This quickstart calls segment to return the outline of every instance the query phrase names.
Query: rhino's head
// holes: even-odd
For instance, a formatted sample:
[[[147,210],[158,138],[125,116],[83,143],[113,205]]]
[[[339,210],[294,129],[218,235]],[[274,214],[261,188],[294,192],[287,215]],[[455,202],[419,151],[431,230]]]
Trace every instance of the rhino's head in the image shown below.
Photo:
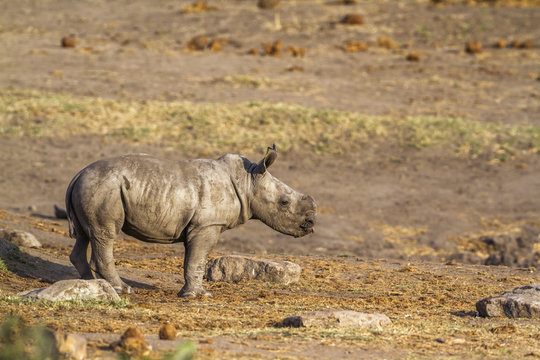
[[[253,188],[250,204],[251,210],[253,217],[260,220],[270,227],[282,233],[296,237],[300,237],[308,234],[314,232],[313,227],[315,223],[316,213],[316,205],[312,197],[298,192],[271,175],[267,170],[277,157],[277,151],[274,144],[273,148],[269,148],[264,158],[258,163],[251,165],[250,170]]]

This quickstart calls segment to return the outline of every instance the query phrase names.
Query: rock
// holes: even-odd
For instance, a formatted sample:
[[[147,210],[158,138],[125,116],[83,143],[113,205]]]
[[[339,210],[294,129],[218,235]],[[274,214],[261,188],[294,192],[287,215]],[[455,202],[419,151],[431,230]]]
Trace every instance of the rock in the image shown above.
[[[65,209],[61,208],[56,205],[54,205],[54,213],[56,218],[63,219],[67,219],[67,214]]]
[[[306,51],[307,50],[303,47],[301,47],[291,46],[293,45],[289,46],[285,49],[285,52],[290,53],[292,56],[297,57],[302,57],[305,55]]]
[[[73,279],[71,280],[62,280],[55,283],[48,287],[39,289],[35,289],[19,293],[16,295],[23,298],[36,299],[40,299],[52,301],[60,301],[77,299],[84,300],[94,299],[99,300],[106,300],[117,301],[121,300],[119,296],[111,285],[104,279],[85,280],[79,279]]]
[[[148,344],[144,336],[141,331],[137,328],[133,327],[129,327],[124,333],[119,341],[111,344],[111,348],[116,352],[123,353],[131,357],[137,358],[140,357],[147,356],[150,354],[151,348]]]
[[[343,46],[343,50],[346,52],[352,52],[367,51],[368,47],[366,43],[361,41],[352,40],[348,40]]]
[[[64,36],[61,40],[61,46],[65,48],[74,48],[76,45],[76,39],[71,36]]]
[[[244,279],[256,279],[286,284],[298,282],[301,271],[300,265],[287,261],[274,261],[233,255],[231,256],[225,256],[213,259],[207,263],[205,276],[207,280],[212,281],[238,282]]]
[[[255,47],[252,48],[247,51],[248,56],[249,55],[258,55],[259,53],[259,49]]]
[[[209,45],[210,41],[205,35],[199,35],[194,37],[188,42],[187,47],[188,50],[202,51],[203,50]]]
[[[169,324],[165,324],[163,325],[162,325],[159,331],[159,339],[166,340],[175,340],[177,336],[177,331],[175,327],[173,325]]]
[[[465,51],[470,54],[474,54],[482,52],[482,43],[478,41],[470,41],[465,44]]]
[[[283,44],[281,41],[278,40],[272,43],[263,43],[262,46],[264,50],[263,49],[262,55],[265,56],[267,55],[272,56],[278,56],[280,55]]]
[[[400,48],[391,38],[384,36],[380,36],[377,38],[377,42],[380,47],[388,49],[397,50]]]
[[[409,61],[416,62],[420,61],[420,55],[418,53],[412,52],[413,53],[409,53],[406,57],[406,60]]]
[[[506,41],[504,39],[500,39],[496,41],[494,45],[495,48],[505,48],[506,46]]]
[[[519,40],[514,40],[513,42],[512,40],[511,47],[514,48],[525,49],[529,49],[533,47],[533,44],[531,40],[527,40],[523,41]]]
[[[517,287],[511,291],[507,291],[499,296],[492,297],[479,300],[476,304],[476,308],[480,315],[484,317],[505,316],[512,318],[516,318],[520,317],[525,318],[535,318],[540,319],[540,283],[536,283],[534,284]]]
[[[60,359],[75,360],[83,360],[87,358],[87,339],[79,335],[73,334],[66,334],[61,331],[54,331],[53,334],[55,341],[55,345]]]
[[[352,14],[348,14],[343,17],[340,22],[343,24],[352,25],[360,25],[364,23],[364,20],[362,15],[361,14],[353,13]]]
[[[258,7],[262,9],[270,9],[278,7],[280,2],[279,0],[259,0],[257,4]]]
[[[208,5],[205,1],[195,1],[195,2],[181,9],[180,13],[202,13],[214,11],[218,10],[218,8],[217,7]]]
[[[369,314],[346,310],[332,309],[327,309],[308,313],[298,316],[289,317],[283,320],[283,325],[293,327],[320,327],[324,328],[333,327],[358,327],[380,331],[384,328],[392,324],[390,319],[386,315],[380,314]]]
[[[515,234],[502,234],[494,236],[485,236],[478,239],[479,243],[485,247],[491,255],[483,261],[485,265],[500,265],[522,267],[538,266],[539,260],[534,250],[535,244],[539,242],[539,235],[537,231],[528,227],[523,227],[519,233]]]
[[[33,248],[38,248],[42,246],[41,244],[33,234],[26,232],[18,230],[0,230],[0,236],[7,241],[18,246]]]

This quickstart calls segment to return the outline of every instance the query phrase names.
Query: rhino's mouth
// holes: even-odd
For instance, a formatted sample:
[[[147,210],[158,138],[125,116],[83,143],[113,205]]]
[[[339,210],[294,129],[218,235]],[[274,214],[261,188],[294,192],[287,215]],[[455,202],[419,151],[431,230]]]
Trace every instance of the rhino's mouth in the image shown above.
[[[303,231],[305,234],[314,233],[314,220],[310,218],[306,218],[300,225],[300,227]]]

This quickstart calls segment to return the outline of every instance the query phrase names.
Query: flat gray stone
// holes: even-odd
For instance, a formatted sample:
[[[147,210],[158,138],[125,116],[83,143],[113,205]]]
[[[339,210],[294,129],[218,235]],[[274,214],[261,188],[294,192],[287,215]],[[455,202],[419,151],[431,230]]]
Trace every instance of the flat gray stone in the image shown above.
[[[510,318],[540,318],[540,283],[533,284],[517,287],[511,291],[507,291],[498,296],[486,298],[479,300],[476,304],[476,308],[481,316],[486,317],[506,316]]]
[[[52,301],[60,301],[80,299],[81,300],[88,300],[92,299],[99,300],[108,300],[117,301],[121,300],[119,296],[111,285],[106,280],[100,279],[88,280],[74,279],[72,280],[62,280],[55,283],[48,287],[39,289],[35,289],[19,293],[17,296],[30,299],[40,299]]]
[[[38,248],[42,246],[41,244],[33,234],[26,232],[18,230],[0,230],[0,237],[9,242],[18,246],[25,247],[34,248]]]
[[[300,266],[294,263],[287,261],[274,261],[241,256],[232,255],[230,256],[225,256],[213,259],[208,262],[206,268],[205,276],[208,281],[214,281],[237,282],[247,279],[256,279],[286,284],[294,283],[299,281],[301,270]]]
[[[357,327],[367,329],[380,331],[392,324],[391,320],[385,314],[370,314],[355,312],[356,311],[333,309],[326,309],[328,310],[323,310],[306,313],[302,315],[285,318],[282,322],[284,326],[297,327],[317,327],[321,328],[340,327]]]

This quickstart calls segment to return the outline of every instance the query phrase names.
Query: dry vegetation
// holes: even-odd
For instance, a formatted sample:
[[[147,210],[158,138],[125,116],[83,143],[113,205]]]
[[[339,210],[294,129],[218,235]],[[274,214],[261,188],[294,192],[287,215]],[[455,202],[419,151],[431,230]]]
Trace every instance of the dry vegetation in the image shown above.
[[[155,289],[138,289],[136,294],[126,296],[121,303],[79,302],[52,303],[23,301],[5,294],[29,285],[40,286],[35,280],[25,279],[5,271],[0,274],[3,291],[0,301],[0,312],[16,314],[31,322],[38,319],[48,326],[75,332],[108,332],[120,334],[129,326],[137,326],[147,334],[157,335],[162,324],[169,322],[179,329],[181,338],[200,339],[198,358],[212,358],[216,356],[214,339],[228,337],[239,343],[246,341],[266,341],[280,344],[279,350],[271,350],[274,356],[300,359],[305,357],[295,352],[298,345],[316,342],[324,347],[341,346],[359,357],[365,347],[375,351],[382,351],[389,348],[400,348],[400,356],[410,353],[431,357],[444,352],[448,356],[507,357],[540,356],[540,347],[533,345],[540,340],[540,327],[537,322],[502,319],[484,319],[475,317],[474,302],[488,294],[498,294],[511,287],[540,280],[527,269],[491,270],[485,267],[450,265],[418,264],[413,265],[401,262],[368,261],[352,257],[335,258],[304,256],[285,259],[294,261],[302,266],[303,271],[300,283],[287,286],[253,280],[237,284],[223,283],[208,283],[208,289],[214,293],[215,298],[192,301],[177,299],[174,284],[162,285]],[[325,308],[340,308],[366,312],[380,312],[388,315],[393,321],[393,327],[382,332],[360,331],[353,329],[293,329],[281,327],[279,322],[287,316]],[[177,274],[182,264],[181,257],[165,256],[153,256],[142,261],[132,257],[134,251],[146,252],[137,242],[129,241],[119,243],[118,258],[120,266],[147,270],[151,280],[161,280]],[[242,355],[249,358],[256,354],[256,347]],[[96,344],[96,354],[101,349]]]
[[[112,135],[121,140],[146,143],[156,143],[179,148],[188,153],[201,155],[218,154],[223,148],[238,151],[257,151],[261,145],[279,140],[281,150],[287,152],[296,148],[312,150],[321,154],[340,154],[350,151],[355,151],[367,146],[390,145],[408,146],[420,149],[425,147],[438,146],[446,148],[458,156],[469,157],[484,156],[494,162],[538,153],[540,146],[540,128],[535,126],[503,125],[474,121],[458,118],[415,117],[395,118],[371,116],[345,111],[313,109],[294,105],[253,102],[236,105],[214,104],[198,104],[186,102],[133,101],[71,96],[30,91],[0,91],[0,134],[14,136],[56,136],[63,137],[82,134]]]

